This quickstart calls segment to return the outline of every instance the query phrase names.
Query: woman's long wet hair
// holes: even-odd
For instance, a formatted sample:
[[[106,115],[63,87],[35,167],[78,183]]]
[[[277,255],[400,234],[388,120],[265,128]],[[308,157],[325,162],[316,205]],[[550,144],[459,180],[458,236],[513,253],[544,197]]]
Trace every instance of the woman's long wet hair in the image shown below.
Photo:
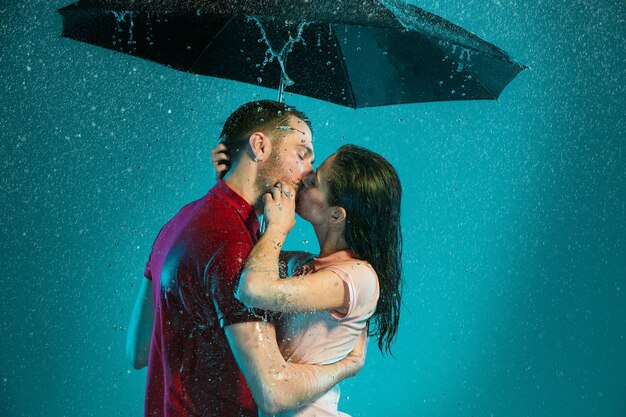
[[[402,189],[397,173],[391,164],[380,155],[355,145],[344,145],[338,150],[327,174],[329,191],[328,202],[331,206],[342,206],[347,212],[344,234],[348,245],[357,257],[370,263],[378,275],[380,294],[376,310],[370,320],[374,322],[374,328],[370,330],[370,335],[377,335],[379,348],[383,354],[392,352],[390,347],[396,336],[399,322],[402,290],[402,237],[400,219],[401,197]]]

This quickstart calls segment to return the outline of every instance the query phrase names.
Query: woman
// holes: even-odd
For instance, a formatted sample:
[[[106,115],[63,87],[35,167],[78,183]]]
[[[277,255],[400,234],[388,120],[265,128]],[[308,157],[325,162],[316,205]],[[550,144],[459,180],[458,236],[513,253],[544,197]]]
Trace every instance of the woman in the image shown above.
[[[323,162],[313,177],[307,178],[296,205],[295,191],[288,184],[278,184],[265,197],[265,214],[266,230],[248,257],[237,291],[237,297],[248,306],[283,313],[276,322],[281,352],[286,359],[299,363],[324,364],[333,363],[345,357],[353,348],[362,330],[372,321],[374,325],[371,335],[377,335],[379,348],[383,353],[388,352],[397,332],[401,295],[401,234],[400,219],[401,187],[397,172],[382,156],[355,145],[345,145]],[[279,253],[286,236],[294,225],[296,212],[313,225],[320,247],[320,256],[303,262],[307,257],[302,254]],[[279,416],[331,416],[346,415],[337,411],[340,387],[336,386],[314,402],[296,409],[284,412]],[[218,162],[227,158],[223,146],[214,150],[213,160],[219,175],[226,167]],[[287,258],[287,280],[279,277],[279,258]]]

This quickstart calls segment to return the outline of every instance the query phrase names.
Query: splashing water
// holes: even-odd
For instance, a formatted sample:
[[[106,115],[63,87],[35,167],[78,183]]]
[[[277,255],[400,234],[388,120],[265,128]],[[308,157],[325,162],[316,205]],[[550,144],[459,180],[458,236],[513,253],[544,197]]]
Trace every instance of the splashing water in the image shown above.
[[[306,47],[306,43],[302,37],[302,34],[305,27],[308,26],[309,22],[303,22],[298,25],[296,38],[290,35],[290,38],[277,53],[276,50],[270,43],[265,30],[261,22],[255,16],[246,16],[247,22],[254,21],[261,32],[262,37],[260,41],[264,41],[268,48],[265,54],[265,58],[260,68],[263,68],[270,62],[276,59],[280,66],[285,86],[290,86],[294,84],[294,81],[290,79],[286,71],[286,64],[285,64],[287,56],[293,49],[293,48],[298,42],[302,42]]]
[[[400,7],[394,0],[381,0],[381,3],[391,11],[399,22],[406,30],[429,34],[435,36],[444,34],[433,32],[434,28],[425,24],[425,23],[411,15]],[[460,61],[463,59],[465,50],[467,53],[468,62],[470,57],[468,49],[461,47],[461,55],[459,58],[458,65],[455,72],[462,72],[464,68],[464,63]],[[448,45],[451,43],[440,39],[438,43],[441,45]],[[452,44],[452,52],[455,53],[458,45]]]
[[[133,18],[133,11],[110,11],[116,19],[116,32],[119,33],[123,32],[121,24],[126,21],[126,17],[129,16],[129,28],[128,30],[129,34],[129,38],[127,42],[130,45],[137,43],[133,39],[133,29],[134,25]]]
[[[153,38],[153,34],[152,19],[153,13],[147,13],[146,16],[146,22],[147,30],[146,41],[148,42],[149,46],[153,46],[154,45]]]
[[[457,44],[481,53],[488,53],[491,51],[482,44],[479,39],[470,33],[459,33],[458,31],[449,29],[444,26],[438,24],[432,20],[428,13],[419,13],[415,14],[410,5],[398,0],[379,0],[396,18],[405,30],[414,31],[418,32],[426,36],[438,39],[447,39],[455,41]]]
[[[465,65],[463,61],[465,60],[470,68],[471,66],[470,62],[471,60],[471,54],[469,49],[453,44],[452,45],[452,53],[457,55],[457,49],[461,51],[458,56],[458,63],[457,61],[458,66],[455,72],[462,72]],[[450,42],[439,41],[439,45],[450,45]]]
[[[123,12],[115,11],[111,11],[111,12],[114,16],[116,19],[116,31],[118,32],[122,32],[121,23],[125,21],[126,16],[131,12],[127,11],[121,11]]]
[[[470,50],[466,48],[453,44],[452,45],[452,53],[457,53],[457,49],[460,49],[459,57],[459,61],[460,60],[466,59],[468,62],[472,60],[471,59]],[[441,45],[450,45],[450,43],[449,42],[439,41],[440,46]]]
[[[466,59],[468,62],[472,60],[471,59],[470,50],[466,48],[461,47],[461,52],[459,58],[460,59],[462,60],[464,57],[464,55],[466,55]]]
[[[422,28],[425,30],[424,23],[416,19],[405,11],[401,9],[395,1],[391,0],[381,0],[380,2],[388,9],[392,12],[398,21],[406,30],[413,31],[422,32],[418,29]]]

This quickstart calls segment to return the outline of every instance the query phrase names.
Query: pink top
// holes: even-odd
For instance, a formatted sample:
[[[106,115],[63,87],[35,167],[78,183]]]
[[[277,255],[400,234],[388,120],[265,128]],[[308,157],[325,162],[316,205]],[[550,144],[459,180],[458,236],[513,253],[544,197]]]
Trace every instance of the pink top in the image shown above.
[[[370,264],[356,258],[352,250],[342,250],[323,258],[317,258],[297,269],[293,275],[305,275],[324,270],[332,271],[343,280],[346,291],[346,298],[344,305],[345,315],[335,311],[289,314],[283,313],[277,325],[278,338],[281,352],[286,360],[296,363],[311,364],[331,364],[343,359],[352,351],[361,332],[365,327],[367,321],[374,313],[379,295],[378,278]],[[339,385],[332,389],[312,403],[277,415],[281,417],[337,416],[346,415],[337,411],[340,392]]]

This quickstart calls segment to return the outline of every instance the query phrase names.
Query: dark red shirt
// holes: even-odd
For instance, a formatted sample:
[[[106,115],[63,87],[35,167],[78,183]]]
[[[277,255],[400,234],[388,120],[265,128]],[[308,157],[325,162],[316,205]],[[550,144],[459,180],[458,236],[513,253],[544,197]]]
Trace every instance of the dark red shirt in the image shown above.
[[[249,310],[234,297],[244,262],[258,238],[259,223],[252,206],[220,180],[205,197],[185,206],[162,228],[155,241],[144,275],[152,281],[154,300],[154,325],[150,349],[145,405],[145,415],[163,417],[197,416],[210,417],[257,417],[257,410],[250,392],[234,358],[222,328],[233,323],[263,320],[263,312]]]

